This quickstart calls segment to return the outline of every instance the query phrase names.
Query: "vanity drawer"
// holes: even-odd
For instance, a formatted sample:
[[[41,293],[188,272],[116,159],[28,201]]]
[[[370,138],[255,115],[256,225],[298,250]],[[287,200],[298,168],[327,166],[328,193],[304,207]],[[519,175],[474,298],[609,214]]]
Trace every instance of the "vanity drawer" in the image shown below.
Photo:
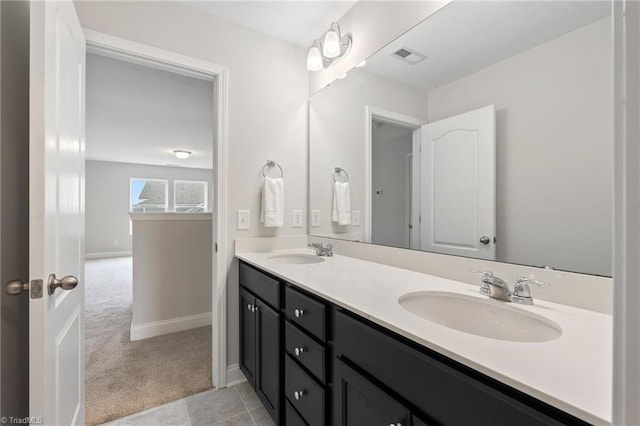
[[[285,292],[286,304],[286,314],[289,319],[321,340],[326,342],[326,305],[300,292],[287,285]]]
[[[244,262],[240,262],[239,273],[239,283],[276,309],[280,309],[280,281],[257,270]]]
[[[286,335],[285,344],[287,352],[318,378],[321,382],[326,383],[325,360],[325,350],[323,346],[315,341],[303,332],[299,330],[287,320],[286,322]]]
[[[290,403],[295,407],[309,426],[323,426],[325,421],[324,419],[325,411],[325,390],[319,385],[308,375],[287,355],[285,358],[285,394]]]
[[[286,401],[285,406],[285,426],[307,426],[307,423],[304,421],[293,407],[289,401]]]
[[[378,329],[375,325],[366,323],[342,312],[336,311],[334,335],[334,356],[346,358],[441,424],[511,426],[540,425],[586,424],[577,419],[545,404],[443,357],[426,349],[422,351]]]

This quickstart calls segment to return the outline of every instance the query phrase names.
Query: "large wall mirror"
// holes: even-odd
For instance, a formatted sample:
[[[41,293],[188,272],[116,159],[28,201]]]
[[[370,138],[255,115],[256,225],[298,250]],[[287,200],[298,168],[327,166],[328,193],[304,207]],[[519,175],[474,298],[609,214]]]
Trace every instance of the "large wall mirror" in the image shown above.
[[[612,272],[613,160],[613,97],[611,3],[607,2],[464,2],[454,1],[370,57],[365,63],[310,97],[310,234],[364,242],[607,276]]]

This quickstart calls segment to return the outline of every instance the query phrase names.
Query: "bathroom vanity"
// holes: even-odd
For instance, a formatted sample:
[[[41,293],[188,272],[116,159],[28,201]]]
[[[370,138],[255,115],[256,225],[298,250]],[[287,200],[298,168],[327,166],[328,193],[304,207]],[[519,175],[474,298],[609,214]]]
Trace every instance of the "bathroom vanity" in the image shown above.
[[[479,294],[476,286],[345,256],[319,257],[299,249],[295,251],[239,253],[240,311],[240,367],[278,425],[363,425],[367,424],[402,425],[497,425],[610,424],[611,317],[604,314],[538,300],[531,306],[503,306],[516,304],[493,300]],[[506,335],[490,337],[462,331],[426,319],[402,304],[407,297],[442,294],[472,300],[494,312],[506,309],[531,318],[539,318],[558,332],[549,334]],[[488,318],[475,318],[480,323]]]

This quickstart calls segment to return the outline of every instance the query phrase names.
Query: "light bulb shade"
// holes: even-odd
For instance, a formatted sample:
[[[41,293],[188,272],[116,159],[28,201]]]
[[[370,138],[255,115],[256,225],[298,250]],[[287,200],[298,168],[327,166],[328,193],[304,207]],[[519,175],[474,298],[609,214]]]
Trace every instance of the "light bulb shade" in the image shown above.
[[[308,70],[313,71],[317,71],[321,70],[323,66],[323,62],[319,48],[316,46],[314,46],[309,49],[307,60],[307,66]]]
[[[335,58],[340,56],[341,50],[339,37],[335,30],[331,30],[326,33],[324,38],[323,47],[323,55],[328,58]]]
[[[182,150],[174,150],[173,152],[178,159],[187,159],[191,154],[191,152],[190,151]]]

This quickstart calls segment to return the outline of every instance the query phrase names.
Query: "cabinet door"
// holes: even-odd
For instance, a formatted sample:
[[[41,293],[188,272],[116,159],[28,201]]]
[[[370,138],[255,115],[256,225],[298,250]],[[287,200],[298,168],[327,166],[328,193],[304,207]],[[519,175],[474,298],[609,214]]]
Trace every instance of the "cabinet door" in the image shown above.
[[[240,340],[240,367],[251,386],[255,388],[256,384],[256,370],[257,364],[256,341],[256,327],[255,314],[256,298],[241,287],[240,288],[239,302]]]
[[[256,390],[276,423],[278,423],[281,390],[280,383],[280,359],[282,353],[280,349],[280,315],[259,299],[256,299],[256,304],[257,350],[257,363]]]
[[[333,418],[336,426],[388,425],[395,426],[409,426],[410,416],[410,411],[354,370],[349,367],[338,359],[335,359],[334,380]]]

